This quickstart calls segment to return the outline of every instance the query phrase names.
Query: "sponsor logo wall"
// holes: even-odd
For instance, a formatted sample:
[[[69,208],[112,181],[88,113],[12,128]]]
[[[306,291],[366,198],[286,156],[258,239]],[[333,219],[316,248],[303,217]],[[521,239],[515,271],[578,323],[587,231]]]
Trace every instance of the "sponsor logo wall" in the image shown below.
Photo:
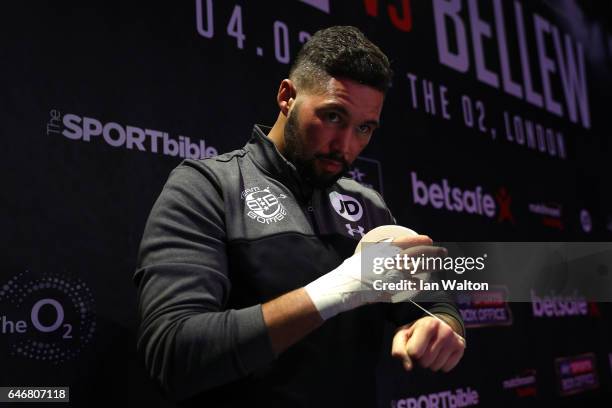
[[[537,387],[536,370],[533,369],[523,370],[521,374],[509,379],[503,380],[502,386],[504,390],[508,390],[516,396],[520,398],[533,397],[537,395]]]
[[[93,1],[86,7],[67,10],[57,5],[15,5],[7,22],[3,50],[2,160],[8,175],[3,202],[7,215],[0,235],[6,254],[0,281],[0,352],[4,357],[0,385],[71,385],[70,399],[76,407],[94,403],[104,406],[131,403],[171,406],[146,376],[135,350],[136,302],[132,280],[139,241],[148,215],[171,170],[184,159],[204,159],[244,146],[255,123],[271,125],[276,117],[275,93],[300,47],[317,29],[336,24],[356,24],[391,57],[395,78],[385,102],[380,129],[346,176],[381,193],[399,223],[441,241],[609,241],[612,237],[612,191],[609,187],[610,140],[609,99],[612,92],[611,12],[604,2],[501,0],[367,0],[348,3],[337,0],[288,0],[282,6],[262,1],[192,0],[169,5]],[[404,372],[384,355],[377,377],[380,407],[504,405],[508,394],[546,406],[610,406],[612,375],[605,362],[610,356],[612,318],[608,305],[589,302],[578,294],[532,292],[531,302],[508,303],[504,287],[492,287],[486,292],[466,292],[456,300],[468,329],[466,355],[456,371],[445,375]],[[279,226],[291,219],[279,194],[264,183],[244,186],[244,216],[251,222]],[[364,233],[362,203],[347,195],[329,196],[333,215],[346,226],[346,235],[358,240]]]
[[[582,355],[567,357],[561,357],[555,360],[555,364],[560,395],[565,396],[579,393],[598,388],[599,382],[596,366],[596,359],[594,353],[588,353]]]

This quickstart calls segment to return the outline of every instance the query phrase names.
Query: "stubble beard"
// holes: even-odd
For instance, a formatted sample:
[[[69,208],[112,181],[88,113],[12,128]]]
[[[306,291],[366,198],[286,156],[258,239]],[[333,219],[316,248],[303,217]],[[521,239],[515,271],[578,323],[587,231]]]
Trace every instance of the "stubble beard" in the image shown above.
[[[336,154],[318,155],[314,155],[306,153],[304,147],[303,137],[300,137],[299,130],[299,119],[298,121],[299,106],[296,105],[288,117],[284,128],[285,148],[284,155],[296,168],[302,179],[306,182],[317,188],[325,189],[333,185],[348,170],[349,166],[343,158]],[[338,173],[334,174],[325,173],[318,174],[315,167],[315,162],[317,158],[325,158],[335,160],[342,162],[343,167]]]

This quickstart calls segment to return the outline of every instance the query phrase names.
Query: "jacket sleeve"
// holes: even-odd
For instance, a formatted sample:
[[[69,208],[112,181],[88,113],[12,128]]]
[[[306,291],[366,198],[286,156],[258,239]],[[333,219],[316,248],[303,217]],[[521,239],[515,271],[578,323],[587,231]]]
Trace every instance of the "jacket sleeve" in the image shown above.
[[[461,335],[466,339],[466,331],[464,323],[455,301],[452,298],[445,290],[440,290],[433,292],[428,292],[426,295],[420,294],[413,301],[432,314],[443,314],[456,320],[461,328]],[[398,303],[390,304],[390,310],[388,317],[395,325],[399,326],[407,324],[419,318],[429,315],[420,309],[415,305],[409,302],[400,302]]]
[[[233,381],[270,362],[274,357],[260,305],[234,310],[224,310],[231,288],[227,267],[225,220],[222,196],[212,175],[200,168],[185,162],[173,171],[152,209],[147,221],[139,250],[137,268],[133,279],[137,287],[139,320],[137,349],[143,357],[148,374],[160,384],[168,396],[176,400],[183,400],[207,389]]]

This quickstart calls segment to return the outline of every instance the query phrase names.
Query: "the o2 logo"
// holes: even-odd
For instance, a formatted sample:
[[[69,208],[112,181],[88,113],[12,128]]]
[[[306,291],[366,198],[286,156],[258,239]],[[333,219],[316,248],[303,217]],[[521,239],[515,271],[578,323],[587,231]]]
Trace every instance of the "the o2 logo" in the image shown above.
[[[50,333],[62,328],[63,330],[62,338],[67,339],[72,338],[72,324],[64,322],[64,310],[62,305],[58,301],[48,298],[46,299],[42,299],[35,303],[31,312],[31,321],[34,328],[42,333]],[[41,322],[40,315],[41,309],[47,305],[55,310],[56,318],[50,325]]]
[[[26,271],[16,275],[7,282],[0,284],[0,353],[23,358],[58,364],[75,358],[92,339],[96,327],[93,295],[85,283],[78,278],[46,273],[39,275]]]

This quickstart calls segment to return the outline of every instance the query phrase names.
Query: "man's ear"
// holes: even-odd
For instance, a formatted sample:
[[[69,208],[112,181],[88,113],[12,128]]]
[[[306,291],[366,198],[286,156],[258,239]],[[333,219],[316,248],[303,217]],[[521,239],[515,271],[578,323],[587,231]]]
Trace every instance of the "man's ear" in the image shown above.
[[[277,102],[280,110],[284,116],[288,116],[290,108],[295,102],[296,95],[296,91],[295,87],[293,83],[290,79],[283,79],[279,87],[277,98]]]

